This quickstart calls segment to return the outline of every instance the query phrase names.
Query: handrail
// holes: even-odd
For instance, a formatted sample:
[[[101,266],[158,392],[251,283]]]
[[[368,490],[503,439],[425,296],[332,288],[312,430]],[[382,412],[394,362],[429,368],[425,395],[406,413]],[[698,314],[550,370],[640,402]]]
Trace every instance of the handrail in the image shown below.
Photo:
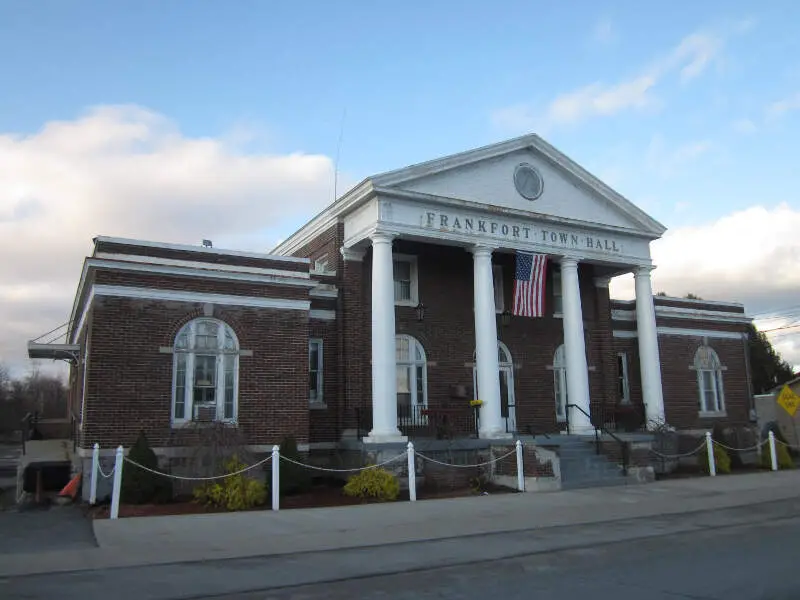
[[[600,455],[600,441],[598,435],[598,429],[608,435],[620,445],[623,470],[623,474],[627,476],[629,463],[629,450],[628,443],[620,438],[615,434],[603,426],[592,423],[595,433],[596,453]],[[591,415],[584,410],[581,406],[569,403],[565,405],[567,432],[570,433],[569,408],[575,408],[587,417],[591,424]]]

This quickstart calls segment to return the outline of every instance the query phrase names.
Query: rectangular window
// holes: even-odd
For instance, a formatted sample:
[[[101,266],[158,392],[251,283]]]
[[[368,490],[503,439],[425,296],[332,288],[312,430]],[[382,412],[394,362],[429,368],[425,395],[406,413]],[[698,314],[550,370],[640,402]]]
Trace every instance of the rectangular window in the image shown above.
[[[312,339],[309,343],[309,400],[313,403],[323,403],[323,343],[321,339]]]
[[[223,409],[224,413],[224,419],[234,419],[234,402],[235,392],[234,387],[235,381],[235,363],[237,356],[227,353],[224,357],[224,405]]]
[[[503,275],[502,265],[493,265],[492,269],[493,275],[494,297],[496,313],[502,313],[504,310],[504,298]]]
[[[417,260],[415,256],[399,255],[394,255],[393,263],[394,293],[395,303],[399,305],[410,306],[416,306],[418,303],[417,280]]]
[[[627,354],[624,351],[617,354],[618,360],[618,399],[621,404],[629,404],[630,400],[628,366]]]
[[[193,405],[210,405],[215,403],[217,357],[213,355],[197,355],[195,358],[194,381],[193,400]]]
[[[186,380],[186,354],[180,353],[176,355],[176,367],[175,398],[174,419],[179,420],[185,419]]]
[[[557,315],[561,315],[563,310],[562,291],[562,282],[560,270],[554,269],[552,272],[552,283],[553,305],[553,313]]]

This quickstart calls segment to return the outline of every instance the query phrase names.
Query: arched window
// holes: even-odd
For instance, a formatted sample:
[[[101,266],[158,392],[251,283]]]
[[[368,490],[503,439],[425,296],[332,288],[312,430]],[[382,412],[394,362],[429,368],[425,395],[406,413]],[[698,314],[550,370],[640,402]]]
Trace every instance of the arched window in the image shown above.
[[[565,354],[564,345],[562,344],[556,349],[553,360],[554,386],[555,402],[557,421],[566,421],[566,407],[568,403],[568,396]]]
[[[698,348],[695,354],[693,367],[697,372],[697,377],[699,393],[699,409],[701,413],[712,414],[724,413],[725,409],[722,375],[725,369],[722,365],[716,352],[708,346],[704,345]]]
[[[427,371],[425,351],[419,341],[408,335],[396,335],[396,366],[398,414],[403,418],[420,418],[421,409],[427,406]]]
[[[172,416],[174,422],[203,421],[236,421],[237,414],[239,343],[231,328],[219,320],[207,318],[200,318],[189,322],[177,334],[174,347],[174,371]]]

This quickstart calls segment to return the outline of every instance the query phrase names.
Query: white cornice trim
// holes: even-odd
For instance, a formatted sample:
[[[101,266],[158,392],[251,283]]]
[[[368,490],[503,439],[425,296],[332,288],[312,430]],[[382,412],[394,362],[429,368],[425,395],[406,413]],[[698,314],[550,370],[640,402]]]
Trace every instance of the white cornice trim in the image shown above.
[[[274,275],[265,275],[220,271],[190,267],[166,266],[105,260],[92,258],[87,260],[88,267],[135,272],[141,272],[197,278],[204,278],[289,286],[311,288],[315,287],[317,283],[309,279],[307,273],[298,272],[296,277],[285,277]]]
[[[655,316],[667,319],[687,319],[703,321],[745,324],[749,323],[753,320],[741,313],[735,312],[716,311],[677,307],[668,307],[655,305]],[[612,321],[636,321],[636,310],[612,309],[611,314]]]
[[[334,310],[320,309],[310,309],[310,319],[324,320],[331,321],[336,319],[336,313]]]
[[[321,284],[317,287],[313,288],[310,292],[310,296],[316,298],[338,298],[338,288],[335,286],[327,284]]]
[[[368,198],[373,194],[372,183],[369,179],[365,179],[338,199],[332,204],[319,213],[270,252],[280,256],[284,256],[295,252],[337,223],[339,218]]]
[[[701,337],[724,339],[734,339],[741,340],[744,334],[737,332],[731,332],[707,330],[701,330],[666,327],[657,327],[657,333],[660,335],[666,335],[692,337]],[[614,330],[612,333],[613,337],[623,339],[638,338],[637,331],[619,330]]]
[[[310,275],[308,271],[287,270],[242,266],[227,264],[165,258],[115,253],[96,253],[91,259],[97,259],[130,263],[147,264],[193,268],[208,270],[267,275],[282,277],[302,278],[309,279]]]
[[[84,304],[82,312],[76,328],[74,329],[69,338],[71,343],[75,343],[80,337],[83,328],[85,324],[87,315],[91,307],[94,297],[94,293],[93,289],[90,289],[89,294]]]
[[[212,293],[132,287],[125,286],[99,285],[92,286],[93,297],[106,296],[195,303],[207,303],[223,305],[308,311],[310,307],[310,301],[304,300],[229,295]]]
[[[67,333],[70,340],[74,342],[75,336],[75,331],[76,319],[80,304],[80,300],[82,296],[88,272],[88,257],[84,262],[81,273],[72,308],[70,315],[70,319]]]
[[[284,262],[289,262],[309,264],[309,258],[302,258],[282,256],[268,253],[261,253],[204,247],[185,244],[175,244],[133,239],[102,236],[95,237],[95,245],[99,242],[133,246],[148,247],[219,255],[226,255]]]
[[[596,223],[508,207],[502,207],[502,213],[499,213],[504,217],[516,217],[533,221],[539,223],[553,224],[572,227],[578,227],[583,230],[619,234],[651,240],[658,239],[655,234],[625,227]],[[444,207],[452,208],[461,208],[486,213],[487,217],[499,215],[492,211],[492,206],[487,204],[459,198],[433,195],[414,191],[384,187],[375,187],[375,191],[383,197],[390,197],[417,202],[428,206],[433,210],[440,210]]]
[[[723,306],[740,307],[745,307],[742,303],[730,301],[731,302],[722,301],[718,300],[692,299],[668,296],[657,296],[653,295],[654,301],[658,306],[658,301],[661,300],[678,301],[682,303],[691,304]],[[634,305],[636,300],[611,299],[612,304],[630,305]]]

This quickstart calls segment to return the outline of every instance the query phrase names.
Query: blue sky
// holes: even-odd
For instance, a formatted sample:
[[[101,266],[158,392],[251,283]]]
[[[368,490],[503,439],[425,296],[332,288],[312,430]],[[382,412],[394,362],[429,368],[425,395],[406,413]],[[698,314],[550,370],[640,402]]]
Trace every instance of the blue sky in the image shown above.
[[[66,262],[55,270],[52,249],[31,272],[31,289],[0,290],[0,303],[11,298],[27,307],[19,332],[38,323],[27,302],[35,289],[57,289],[58,300],[39,309],[42,322],[64,312],[91,235],[112,232],[182,241],[211,235],[241,246],[269,247],[330,200],[331,167],[343,123],[340,168],[344,182],[352,183],[368,175],[534,131],[606,181],[675,232],[659,258],[664,267],[655,283],[677,294],[697,290],[736,296],[753,314],[796,304],[800,281],[762,282],[763,293],[747,294],[767,265],[777,268],[800,257],[800,247],[772,227],[800,224],[796,142],[800,128],[800,3],[724,1],[656,3],[628,2],[371,2],[141,1],[133,3],[0,0],[0,143],[0,170],[34,175],[0,175],[0,214],[26,215],[27,229],[10,230],[19,239],[41,240],[46,227],[29,215],[57,213],[58,204],[101,217],[67,218],[69,246],[55,252]],[[159,206],[188,191],[199,176],[190,172],[160,197],[154,183],[133,200],[124,193],[149,179],[148,170],[135,182],[108,174],[141,168],[138,152],[151,152],[166,171],[176,155],[182,170],[191,159],[228,186],[215,193],[200,188],[174,211],[249,198],[242,211],[268,203],[294,205],[295,212],[255,212],[264,225],[227,220],[214,231],[215,218],[180,228],[131,218],[113,202],[134,203],[146,196]],[[714,286],[669,274],[674,254],[690,238],[707,262],[704,273],[720,273]],[[757,249],[747,266],[756,276],[722,273],[729,249]],[[174,176],[160,171],[153,182]]]

